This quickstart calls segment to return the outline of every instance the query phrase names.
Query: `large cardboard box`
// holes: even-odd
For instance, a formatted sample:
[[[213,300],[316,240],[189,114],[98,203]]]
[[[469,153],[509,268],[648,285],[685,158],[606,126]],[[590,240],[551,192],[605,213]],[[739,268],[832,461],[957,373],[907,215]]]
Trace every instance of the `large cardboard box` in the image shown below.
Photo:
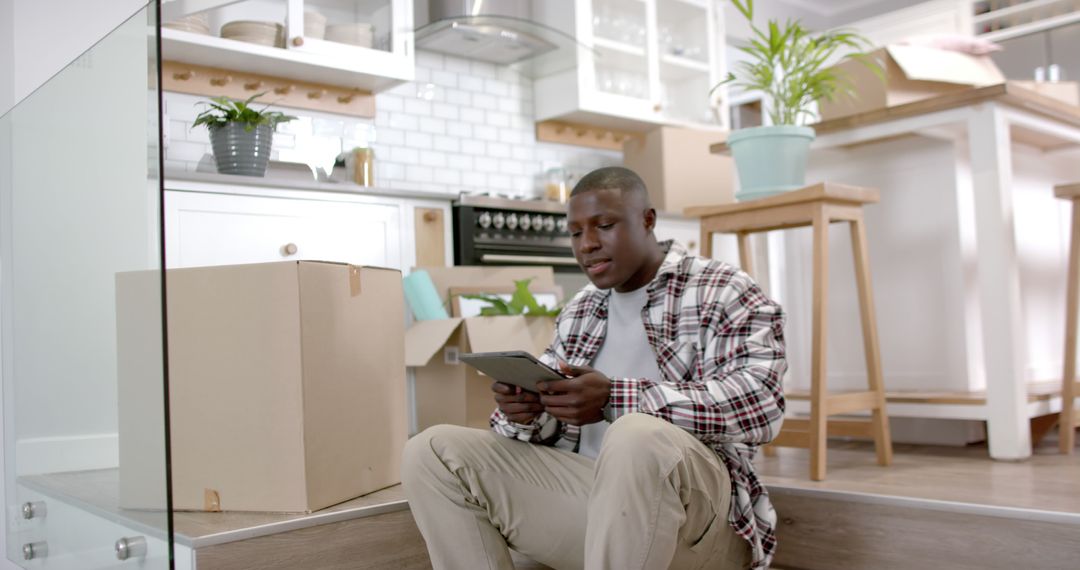
[[[399,483],[400,456],[408,433],[404,354],[404,305],[399,271],[323,262],[288,262],[169,270],[167,274],[168,342],[173,504],[176,509],[294,512],[310,512]],[[139,339],[151,334],[134,304],[148,297],[143,289],[157,280],[150,273],[118,274],[117,286],[120,357],[120,505],[129,508],[160,507],[160,481],[143,476],[157,464],[140,462],[141,456],[155,457],[125,418],[133,415],[150,388],[130,373],[139,371],[138,354],[124,347],[139,347]]]
[[[628,137],[623,146],[624,165],[638,174],[645,182],[653,207],[660,211],[682,215],[684,208],[706,204],[734,202],[734,181],[732,157],[723,155],[711,154],[709,150],[710,145],[726,140],[726,133],[722,132],[663,126],[648,132],[642,137]]]
[[[496,406],[491,389],[492,380],[459,360],[460,353],[517,350],[525,350],[539,356],[550,343],[554,330],[554,319],[516,316],[458,318],[417,322],[406,332],[406,364],[414,368],[417,429],[421,431],[434,425],[451,424],[479,428],[488,428],[490,416]]]
[[[1005,78],[989,56],[974,56],[958,52],[920,46],[891,45],[874,51],[869,54],[884,70],[884,82],[861,62],[850,60],[838,64],[835,69],[847,75],[854,87],[855,98],[841,96],[833,101],[819,101],[819,111],[822,121],[909,103],[960,90],[1001,83]]]
[[[412,325],[405,334],[406,365],[414,369],[416,422],[419,431],[440,423],[486,428],[491,414],[495,408],[491,387],[492,380],[458,360],[460,353],[512,350],[526,350],[538,355],[550,344],[554,331],[554,319],[516,316],[460,318],[421,321]],[[429,267],[423,269],[429,273],[442,300],[448,303],[450,289],[458,287],[498,290],[512,286],[515,280],[531,278],[530,286],[536,290],[549,289],[555,286],[553,271],[550,267]]]
[[[1080,83],[1073,81],[1043,82],[1020,80],[1018,81],[1009,81],[1021,87],[1052,98],[1067,104],[1075,106],[1080,106]]]

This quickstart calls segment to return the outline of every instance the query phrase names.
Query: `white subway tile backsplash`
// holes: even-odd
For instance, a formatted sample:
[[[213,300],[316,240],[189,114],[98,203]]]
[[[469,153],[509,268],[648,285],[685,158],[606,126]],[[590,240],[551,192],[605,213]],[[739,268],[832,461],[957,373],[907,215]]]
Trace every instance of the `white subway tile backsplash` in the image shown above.
[[[508,97],[510,93],[510,86],[508,83],[501,81],[488,79],[484,81],[484,91],[489,94],[501,97]]]
[[[421,117],[419,123],[420,130],[427,133],[436,134],[446,134],[446,120],[438,118]]]
[[[461,186],[461,175],[460,171],[443,168],[441,169],[436,169],[434,173],[435,177],[435,182],[455,186]]]
[[[473,140],[464,140],[461,144],[461,151],[466,154],[480,156],[486,155],[486,143],[481,141]]]
[[[448,71],[433,71],[431,75],[430,81],[443,87],[456,88],[458,84],[458,74]]]
[[[376,180],[379,181],[384,180],[403,179],[404,177],[405,166],[403,165],[390,162],[384,162],[378,161],[378,157],[376,157],[377,160],[374,171]]]
[[[431,115],[432,110],[432,106],[431,102],[414,98],[405,100],[405,112],[412,115],[423,116]]]
[[[485,115],[484,111],[472,108],[462,108],[460,114],[460,120],[474,125],[483,124],[485,119]]]
[[[401,146],[406,144],[405,131],[394,130],[389,128],[380,128],[377,132],[377,139],[379,143],[389,146]]]
[[[446,167],[447,163],[447,156],[445,153],[433,151],[424,151],[420,153],[420,161],[422,165],[441,168]]]
[[[444,66],[444,56],[439,53],[421,50],[416,52],[415,60],[417,69],[425,68],[431,70],[442,70]]]
[[[275,138],[275,149],[296,153],[302,146],[338,141],[348,149],[371,137],[363,130],[375,126],[376,178],[383,187],[443,192],[448,193],[493,191],[525,196],[534,195],[535,178],[542,166],[558,163],[581,169],[620,163],[620,154],[537,142],[534,131],[532,80],[510,68],[421,50],[416,56],[416,81],[405,83],[376,95],[376,117],[369,119],[305,110],[285,109],[301,119],[281,126]],[[205,107],[195,104],[206,97],[169,92],[165,94],[171,139],[165,157],[171,170],[192,169],[210,148],[206,128],[189,129],[191,122]]]
[[[469,76],[460,76],[458,84],[460,88],[466,90],[473,92],[482,92],[484,89],[484,80],[480,78]]]
[[[474,159],[474,166],[476,171],[488,173],[495,173],[499,171],[499,161],[496,159],[487,157],[475,156]]]
[[[476,125],[474,128],[474,137],[478,139],[489,141],[498,141],[498,131],[495,127],[484,125]]]
[[[432,109],[434,117],[452,120],[457,120],[459,117],[459,110],[458,106],[444,103],[435,103]]]
[[[391,147],[390,159],[395,162],[403,163],[409,165],[414,165],[419,164],[419,153],[416,149],[404,147]]]
[[[405,171],[405,180],[413,182],[432,182],[434,178],[433,173],[433,169],[429,167],[423,166],[409,165]]]
[[[524,175],[524,163],[512,160],[502,160],[499,164],[499,171],[505,174]]]
[[[388,125],[392,128],[407,131],[416,131],[419,127],[419,121],[418,117],[405,113],[391,113]],[[377,120],[376,125],[379,125]]]
[[[448,135],[462,139],[471,139],[473,136],[473,129],[471,124],[460,122],[448,122],[447,127],[447,133]]]
[[[466,169],[463,171],[461,184],[469,191],[478,191],[488,187],[488,178],[486,174],[474,171],[470,169]]]
[[[511,155],[511,147],[503,144],[489,144],[487,150],[487,155],[496,158],[509,158]]]
[[[510,127],[510,115],[497,111],[488,111],[486,114],[486,123],[492,126],[499,127]]]
[[[404,111],[404,99],[400,96],[389,94],[380,94],[377,98],[376,108],[380,111]]]
[[[498,107],[497,99],[493,96],[487,94],[477,93],[473,95],[473,106],[480,109],[491,110],[496,110]]]
[[[405,136],[405,142],[406,146],[417,149],[431,149],[433,143],[431,134],[412,132],[407,132]]]
[[[461,142],[459,138],[451,136],[434,136],[434,147],[437,151],[456,153],[460,151],[461,147]]]

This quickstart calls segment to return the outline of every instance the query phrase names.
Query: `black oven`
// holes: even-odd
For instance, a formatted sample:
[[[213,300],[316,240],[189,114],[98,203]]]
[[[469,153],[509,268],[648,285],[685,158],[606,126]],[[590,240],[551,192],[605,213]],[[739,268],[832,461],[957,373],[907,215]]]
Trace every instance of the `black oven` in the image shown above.
[[[566,219],[566,205],[557,202],[538,200],[520,200],[496,197],[468,195],[462,194],[453,207],[454,255],[456,265],[550,265],[559,273],[581,273],[572,253]]]

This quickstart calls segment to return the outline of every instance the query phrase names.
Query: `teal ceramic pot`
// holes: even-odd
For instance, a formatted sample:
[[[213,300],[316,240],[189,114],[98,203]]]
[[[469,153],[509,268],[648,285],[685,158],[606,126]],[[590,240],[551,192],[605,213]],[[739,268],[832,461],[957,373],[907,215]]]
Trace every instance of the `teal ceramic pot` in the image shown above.
[[[779,125],[742,129],[732,132],[727,139],[739,175],[740,187],[735,197],[740,201],[762,198],[801,188],[805,185],[805,171],[809,147],[815,136],[813,128],[802,126]]]
[[[240,123],[229,123],[224,126],[209,131],[218,173],[261,177],[265,174],[271,151],[273,131],[268,125],[260,125],[249,131]]]

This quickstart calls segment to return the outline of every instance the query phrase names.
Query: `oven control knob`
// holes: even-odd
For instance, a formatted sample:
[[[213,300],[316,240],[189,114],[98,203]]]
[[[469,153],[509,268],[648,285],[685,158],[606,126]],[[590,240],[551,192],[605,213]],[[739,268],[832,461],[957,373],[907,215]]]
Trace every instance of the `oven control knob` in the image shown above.
[[[528,215],[521,215],[521,216],[518,222],[519,227],[524,231],[528,231],[532,226],[532,221]]]
[[[513,230],[518,227],[518,217],[515,213],[511,213],[506,216],[505,224],[508,229]]]
[[[550,232],[554,231],[556,224],[555,220],[553,216],[545,216],[542,221],[544,231]]]
[[[557,221],[557,225],[559,233],[566,233],[568,225],[566,217],[560,217]]]
[[[532,215],[532,222],[531,224],[535,232],[536,231],[541,231],[543,228],[543,223],[544,217],[538,214]]]
[[[486,211],[480,213],[477,219],[478,225],[482,228],[488,228],[492,223],[492,217],[490,213]]]
[[[495,229],[501,229],[504,225],[505,221],[504,216],[501,212],[498,212],[493,215],[492,220],[492,224]]]

